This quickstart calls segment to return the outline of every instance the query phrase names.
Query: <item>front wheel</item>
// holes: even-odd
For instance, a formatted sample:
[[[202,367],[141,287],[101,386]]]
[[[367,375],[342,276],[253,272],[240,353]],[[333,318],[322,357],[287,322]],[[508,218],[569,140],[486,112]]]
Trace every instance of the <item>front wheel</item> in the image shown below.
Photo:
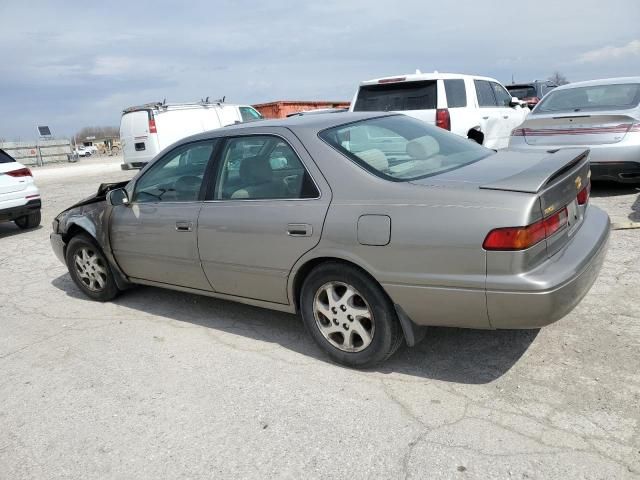
[[[116,285],[114,277],[109,264],[101,250],[92,238],[83,234],[79,234],[71,239],[67,247],[66,256],[66,261],[69,272],[74,282],[80,289],[83,293],[92,299],[103,302],[108,301],[116,297],[119,291]]]
[[[383,362],[393,354],[401,344],[403,336],[396,313],[391,302],[380,286],[372,279],[356,268],[336,262],[330,262],[322,265],[313,270],[305,280],[302,289],[300,300],[300,307],[304,323],[314,340],[333,360],[346,366],[364,368]]]

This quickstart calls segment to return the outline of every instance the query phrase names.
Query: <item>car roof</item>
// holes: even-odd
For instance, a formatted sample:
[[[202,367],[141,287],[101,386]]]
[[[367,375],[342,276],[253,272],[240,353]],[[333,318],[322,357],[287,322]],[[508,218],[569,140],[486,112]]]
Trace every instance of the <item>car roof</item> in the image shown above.
[[[403,82],[419,81],[424,80],[453,79],[475,79],[499,82],[494,78],[482,76],[456,73],[443,73],[435,71],[437,72],[425,73],[403,74],[397,75],[362,81],[359,85],[370,85],[377,84],[382,80],[386,80],[388,81],[399,78],[404,78]]]
[[[399,115],[398,113],[384,112],[337,112],[320,115],[301,115],[278,119],[272,119],[260,120],[231,125],[201,133],[188,137],[180,141],[180,143],[187,143],[193,141],[202,140],[224,136],[243,135],[248,130],[255,130],[255,127],[280,127],[287,128],[291,130],[314,130],[319,131],[333,127],[347,124],[366,119]]]
[[[571,83],[557,87],[555,90],[562,90],[581,87],[585,87],[602,85],[621,84],[640,83],[640,76],[636,76],[634,77],[618,77],[578,82]]]

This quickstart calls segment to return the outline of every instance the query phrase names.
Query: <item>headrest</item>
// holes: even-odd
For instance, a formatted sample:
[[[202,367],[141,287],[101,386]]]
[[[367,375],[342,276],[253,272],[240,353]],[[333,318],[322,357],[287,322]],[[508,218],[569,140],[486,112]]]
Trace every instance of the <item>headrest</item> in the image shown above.
[[[425,159],[438,154],[440,150],[438,142],[431,136],[424,136],[415,139],[407,143],[406,151],[409,156],[414,159]]]
[[[247,184],[257,184],[271,181],[272,177],[272,170],[267,157],[261,157],[255,156],[253,157],[249,157],[242,160],[239,171],[240,176],[243,182]]]
[[[389,168],[389,164],[385,154],[381,150],[377,149],[370,149],[355,153],[356,157],[357,156],[366,163],[376,169],[380,171],[384,171]]]

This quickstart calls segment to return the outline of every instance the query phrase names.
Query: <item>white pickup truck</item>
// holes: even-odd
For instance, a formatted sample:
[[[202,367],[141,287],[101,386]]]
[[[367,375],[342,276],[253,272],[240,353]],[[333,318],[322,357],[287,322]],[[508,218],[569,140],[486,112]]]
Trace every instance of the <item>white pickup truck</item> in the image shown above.
[[[511,131],[521,125],[529,111],[525,104],[509,94],[505,87],[493,78],[470,75],[433,72],[428,74],[418,72],[414,74],[401,75],[370,80],[361,82],[350,108],[351,111],[386,111],[399,112],[422,120],[476,141],[490,148],[498,149],[507,148]]]

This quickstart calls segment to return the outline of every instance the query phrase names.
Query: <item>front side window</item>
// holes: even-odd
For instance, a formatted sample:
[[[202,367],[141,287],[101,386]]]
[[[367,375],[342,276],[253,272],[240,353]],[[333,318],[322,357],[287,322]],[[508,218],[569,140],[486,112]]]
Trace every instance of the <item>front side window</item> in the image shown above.
[[[200,191],[206,168],[211,158],[216,140],[201,142],[181,146],[173,150],[152,165],[136,183],[132,200],[139,203],[156,202],[192,202],[198,200]]]
[[[409,181],[423,178],[459,168],[491,155],[496,152],[456,135],[413,118],[401,115],[369,119],[328,129],[321,132],[319,136],[334,148],[359,165],[375,175],[393,181]]]
[[[227,140],[221,156],[221,165],[216,184],[215,198],[219,200],[265,199],[297,199],[318,197],[319,193],[313,181],[295,152],[289,144],[280,137],[264,135],[236,137]]]
[[[364,85],[360,87],[354,107],[354,111],[398,111],[431,109],[435,109],[437,104],[437,84],[435,80],[419,81],[403,82],[369,85]]]
[[[262,115],[254,109],[250,107],[239,107],[240,114],[243,122],[249,122],[263,119]]]
[[[512,96],[499,84],[491,81],[491,86],[494,92],[498,106],[503,107],[509,107],[512,100]]]
[[[535,113],[560,112],[572,112],[606,110],[629,109],[638,106],[640,102],[640,84],[636,83],[622,84],[598,85],[583,87],[578,87],[552,91],[536,106]]]
[[[496,107],[497,105],[496,99],[491,85],[488,81],[478,80],[474,80],[474,82],[476,89],[479,107]]]

